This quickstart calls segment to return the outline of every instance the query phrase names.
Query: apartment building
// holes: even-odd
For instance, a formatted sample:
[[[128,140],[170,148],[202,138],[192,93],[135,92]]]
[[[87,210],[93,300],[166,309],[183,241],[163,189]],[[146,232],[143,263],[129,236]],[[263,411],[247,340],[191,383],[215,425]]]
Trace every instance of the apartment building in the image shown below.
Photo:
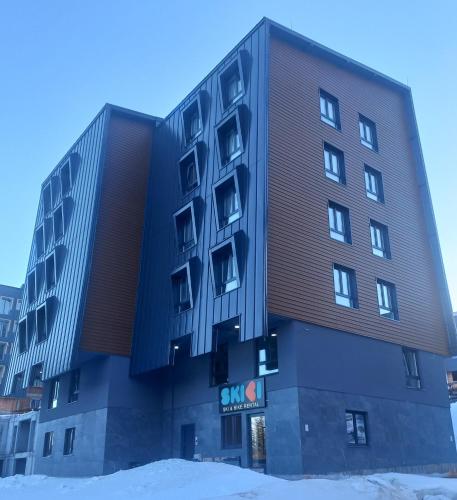
[[[456,352],[456,337],[411,96],[410,88],[265,18],[251,31],[167,117],[160,119],[107,105],[43,184],[26,283],[26,306],[21,315],[6,391],[10,392],[45,381],[36,442],[44,448],[36,457],[35,472],[57,475],[102,474],[167,457],[228,462],[274,474],[293,475],[375,470],[442,470],[457,461],[443,364],[446,356]]]

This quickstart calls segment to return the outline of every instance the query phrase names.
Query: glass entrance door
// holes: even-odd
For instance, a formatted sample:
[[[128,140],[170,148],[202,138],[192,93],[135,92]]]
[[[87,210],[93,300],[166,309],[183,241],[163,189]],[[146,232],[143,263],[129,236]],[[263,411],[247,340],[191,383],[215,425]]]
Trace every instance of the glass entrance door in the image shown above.
[[[265,415],[263,414],[248,415],[248,419],[250,434],[250,456],[251,468],[260,469],[265,473],[266,463],[265,429]]]

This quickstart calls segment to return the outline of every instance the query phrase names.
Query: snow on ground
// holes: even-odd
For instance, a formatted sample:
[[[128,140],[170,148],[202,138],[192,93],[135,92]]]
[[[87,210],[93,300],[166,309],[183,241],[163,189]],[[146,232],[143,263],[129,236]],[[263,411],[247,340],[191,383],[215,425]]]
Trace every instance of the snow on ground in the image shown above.
[[[33,476],[17,476],[0,479],[0,500],[47,500],[51,499],[68,500],[155,500],[234,499],[299,500],[457,500],[457,479],[389,473],[366,476],[357,476],[335,479],[308,479],[297,481],[287,481],[233,466],[219,463],[198,463],[179,460],[164,460],[131,470],[123,471],[107,476],[79,479],[55,478],[37,475]]]

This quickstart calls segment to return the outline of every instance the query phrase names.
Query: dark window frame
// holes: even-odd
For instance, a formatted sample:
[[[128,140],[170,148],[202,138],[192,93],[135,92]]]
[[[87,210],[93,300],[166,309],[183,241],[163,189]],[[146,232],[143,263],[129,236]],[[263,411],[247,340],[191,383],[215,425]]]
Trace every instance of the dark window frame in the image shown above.
[[[398,305],[396,288],[395,284],[382,279],[376,278],[376,287],[378,306],[379,313],[381,317],[393,321],[398,321],[399,319]],[[388,294],[388,298],[391,303],[390,307],[385,303],[384,290],[382,287],[387,287]],[[382,314],[380,309],[384,309],[386,311],[390,311],[391,317],[387,314]],[[382,290],[382,293],[379,292],[379,286]],[[380,302],[380,296],[382,300]]]
[[[73,182],[72,163],[71,158],[68,158],[59,169],[59,177],[61,193],[62,198],[70,193],[73,186]],[[63,174],[66,170],[68,173],[68,183],[64,185],[63,178]]]
[[[277,334],[274,332],[267,336],[260,337],[256,339],[256,373],[257,377],[263,377],[273,375],[279,373],[278,339]],[[265,350],[265,360],[261,359],[261,351]],[[265,367],[264,371],[261,367]],[[273,366],[268,367],[269,364]]]
[[[199,155],[197,146],[194,146],[181,157],[178,162],[179,176],[181,192],[182,196],[187,196],[200,186],[201,181],[200,176]],[[186,168],[193,162],[195,169],[196,180],[196,184],[189,187],[187,184],[187,172]],[[193,157],[193,161],[189,158]]]
[[[74,403],[79,400],[80,388],[80,379],[81,375],[79,367],[78,369],[71,370],[70,375],[70,379],[68,397],[68,403]]]
[[[365,116],[359,113],[359,129],[360,143],[365,147],[375,152],[378,152],[378,144],[376,123]],[[367,140],[366,135],[366,129],[370,129],[371,141]]]
[[[184,206],[173,214],[174,223],[175,231],[176,243],[179,253],[183,253],[189,250],[197,245],[197,232],[195,215],[195,211],[194,200],[192,200]],[[188,246],[184,246],[184,245],[181,241],[180,232],[181,228],[180,221],[188,211],[190,214],[190,221],[193,239]]]
[[[29,345],[29,339],[27,321],[27,317],[25,317],[18,322],[18,332],[17,336],[18,340],[18,351],[19,355],[23,354],[28,351]]]
[[[216,387],[228,383],[229,377],[229,355],[228,342],[222,342],[216,345],[216,349],[211,351],[210,362],[210,387]],[[216,368],[221,365],[226,369],[222,374],[222,371]],[[222,379],[218,378],[220,376],[224,377]],[[225,359],[221,360],[222,356]]]
[[[36,308],[36,323],[35,321],[36,328],[36,332],[37,336],[36,339],[36,343],[38,344],[47,340],[49,336],[48,325],[48,312],[47,303],[45,302]],[[39,325],[39,315],[43,309],[44,311],[44,332],[40,330]],[[41,323],[41,317],[40,320]]]
[[[27,274],[27,301],[29,305],[33,304],[37,299],[38,292],[37,277],[36,269],[33,269],[32,271]],[[33,274],[33,295],[32,297],[31,290],[31,286],[30,286],[32,282],[30,280],[32,276]]]
[[[12,393],[17,395],[20,391],[23,391],[23,385],[25,378],[25,372],[23,369],[23,371],[16,373],[13,378],[12,387]]]
[[[194,302],[193,298],[193,294],[191,276],[190,262],[188,261],[183,265],[175,269],[171,274],[172,291],[173,301],[173,308],[176,314],[180,314],[193,309]],[[188,292],[188,300],[189,306],[183,309],[183,303],[180,296],[181,290],[180,288],[183,276],[186,281]]]
[[[406,386],[410,389],[414,389],[418,390],[422,389],[422,383],[420,366],[418,352],[416,349],[409,348],[402,346],[402,354],[405,371],[406,381]],[[408,355],[412,355],[414,366],[410,366],[408,358]]]
[[[319,90],[319,100],[320,118],[322,122],[330,126],[336,130],[341,131],[341,124],[339,108],[339,101],[336,97],[321,88]],[[328,104],[326,103],[331,103],[333,106],[335,117],[333,121],[328,114],[324,114],[322,110],[322,100],[325,101],[325,110],[328,111]]]
[[[355,270],[339,264],[333,264],[332,268],[334,297],[335,304],[350,309],[359,309],[358,293],[356,273]],[[341,273],[346,273],[348,277],[348,281],[347,285],[348,289],[348,294],[341,291],[337,291],[337,283],[340,290],[345,290],[341,278]],[[342,300],[348,300],[349,305],[344,304]],[[335,277],[335,276],[336,271],[338,274],[338,284]],[[340,303],[337,301],[340,296]]]
[[[44,225],[42,222],[35,230],[35,251],[36,257],[37,259],[44,255],[46,246],[45,239],[44,229]]]
[[[45,288],[47,292],[48,292],[54,288],[57,284],[57,264],[56,253],[57,252],[53,251],[46,257],[45,262]],[[53,282],[50,282],[49,279],[48,263],[52,258],[53,264]]]
[[[240,219],[243,215],[240,186],[238,171],[236,168],[231,172],[223,177],[213,185],[212,189],[215,218],[216,218],[216,227],[218,231],[226,227]],[[224,207],[221,197],[221,191],[224,190],[224,185],[233,180],[235,191],[234,195],[239,208],[230,215],[238,214],[237,218],[231,221],[224,222],[225,214],[220,214]]]
[[[70,428],[66,428],[65,430],[64,437],[64,441],[63,456],[68,456],[73,454],[74,452],[74,444],[76,431],[76,427],[72,427]]]
[[[43,452],[42,457],[47,457],[52,456],[52,454],[54,446],[54,431],[46,431],[44,435]]]
[[[29,386],[32,387],[43,387],[43,380],[44,364],[41,360],[41,362],[36,363],[32,366],[30,370],[29,381]],[[36,375],[40,373],[41,373],[41,378],[38,379]],[[40,367],[41,369],[42,370],[38,371]],[[39,382],[37,385],[37,381]]]
[[[367,198],[373,201],[384,204],[384,190],[382,173],[381,172],[366,164],[364,166],[364,172],[365,190]],[[369,185],[372,182],[367,182],[367,176],[371,176],[375,179],[375,183],[378,193],[371,190]]]
[[[389,235],[388,226],[377,221],[373,219],[370,219],[369,224],[370,234],[370,238],[372,250],[373,255],[387,260],[391,260],[391,255],[390,240]],[[378,234],[376,231],[379,231],[380,239],[380,247],[378,244],[377,246]]]
[[[242,413],[234,413],[227,415],[221,415],[221,449],[242,449]]]
[[[244,142],[241,124],[239,105],[229,114],[229,115],[216,125],[215,129],[216,133],[216,143],[219,157],[220,167],[226,167],[238,158],[244,153]],[[239,147],[229,157],[226,153],[226,143],[228,131],[233,129],[233,123],[235,126],[239,141]]]
[[[51,409],[56,409],[59,405],[60,385],[60,381],[59,377],[54,377],[50,382],[48,400],[48,409],[53,410]]]
[[[53,211],[52,215],[53,231],[54,242],[56,243],[64,236],[65,232],[65,217],[64,212],[63,205],[61,202]],[[57,212],[60,212],[61,216],[61,222],[60,220],[61,228],[61,232],[58,234],[56,230],[56,216]]]
[[[239,267],[236,245],[234,235],[209,250],[210,256],[210,263],[213,287],[214,298],[218,297],[235,290],[241,287],[240,265]],[[218,275],[216,274],[216,270],[218,263],[214,260],[218,255],[224,251],[226,247],[230,247],[232,256],[235,273],[235,276],[229,281],[218,283]],[[231,283],[232,281],[236,281],[236,286],[228,290],[222,290],[227,283]]]
[[[342,185],[346,185],[346,174],[345,159],[344,152],[329,143],[324,141],[323,144],[323,154],[324,174],[326,178],[338,184]],[[338,175],[334,172],[332,168],[328,169],[326,161],[326,152],[330,155],[334,155],[337,159]],[[333,166],[332,156],[329,156],[331,166]]]
[[[327,207],[328,213],[328,217],[329,235],[332,240],[337,241],[341,243],[352,244],[352,233],[350,216],[350,212],[348,208],[330,200],[329,199]],[[343,230],[339,232],[338,227],[337,220],[332,220],[331,215],[331,211],[339,211],[342,215],[342,222]],[[335,228],[332,228],[332,222],[336,222]],[[339,235],[343,238],[341,240],[335,235]]]
[[[224,111],[229,110],[241,100],[245,94],[245,87],[243,67],[240,54],[238,53],[235,59],[228,64],[219,74],[218,78],[219,82],[219,91],[221,106]],[[230,79],[233,74],[236,74],[237,71],[241,88],[237,95],[230,100],[226,93],[228,89],[227,86]]]
[[[346,434],[347,444],[350,446],[369,446],[368,423],[368,416],[367,412],[354,410],[345,410],[346,424]],[[364,443],[359,436],[358,428],[357,423],[357,417],[362,417],[363,421],[363,427]],[[352,434],[354,442],[348,440],[350,434],[348,432],[347,425],[348,419],[348,415],[352,415],[352,423],[353,429]]]
[[[198,93],[183,109],[181,113],[183,132],[184,142],[187,147],[197,141],[198,137],[202,135],[204,128],[201,101]],[[191,128],[192,122],[188,120],[190,120],[194,115],[194,110],[198,115],[199,125],[199,129],[193,134]]]
[[[53,205],[53,192],[51,179],[43,186],[41,195],[42,199],[43,212],[44,216],[45,216],[52,211]]]

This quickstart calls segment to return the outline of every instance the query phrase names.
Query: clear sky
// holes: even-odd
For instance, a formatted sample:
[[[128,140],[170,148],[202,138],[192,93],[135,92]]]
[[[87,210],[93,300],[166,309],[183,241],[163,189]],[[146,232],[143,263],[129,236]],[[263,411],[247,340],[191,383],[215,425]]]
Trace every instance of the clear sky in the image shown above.
[[[457,163],[455,154],[457,139],[457,4],[456,0],[430,1],[386,0],[375,2],[352,0],[328,0],[324,3],[316,0],[237,0],[223,1],[85,0],[72,1],[52,0],[0,0],[0,208],[1,212],[0,267],[0,283],[19,285],[24,281],[41,182],[73,143],[106,101],[158,116],[165,116],[262,17],[266,16],[386,74],[412,87],[418,121],[453,306],[457,311]]]

